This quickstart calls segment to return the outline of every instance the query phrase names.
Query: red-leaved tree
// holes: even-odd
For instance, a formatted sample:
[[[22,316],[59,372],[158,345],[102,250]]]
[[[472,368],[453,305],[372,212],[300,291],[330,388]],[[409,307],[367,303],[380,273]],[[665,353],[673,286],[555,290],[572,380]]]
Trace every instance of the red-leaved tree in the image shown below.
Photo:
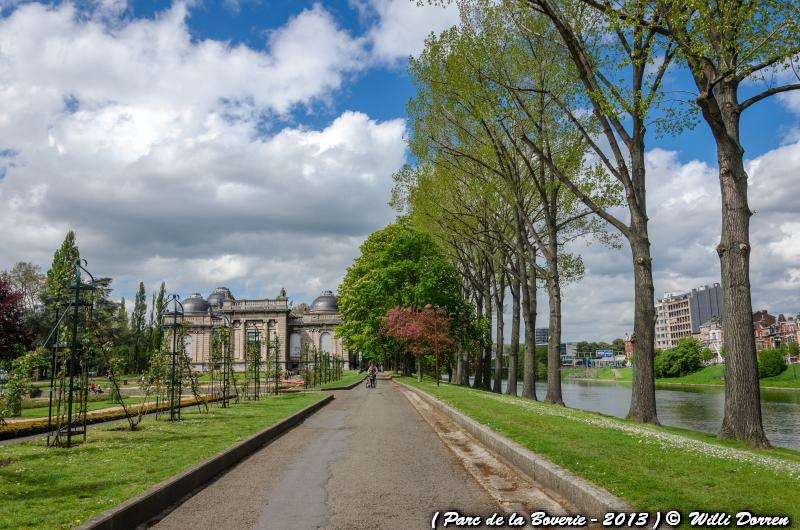
[[[29,344],[29,335],[24,320],[23,297],[22,291],[15,290],[10,281],[0,274],[0,367],[5,362],[9,362],[23,353]]]
[[[450,335],[450,324],[453,318],[448,315],[445,307],[435,307],[431,304],[427,304],[422,310],[412,307],[396,307],[388,311],[382,322],[381,331],[383,335],[395,338],[400,343],[410,352],[417,357],[418,365],[418,380],[422,382],[423,365],[422,356],[427,353],[433,353],[435,360],[435,375],[438,386],[440,378],[440,358],[447,348],[455,342]]]

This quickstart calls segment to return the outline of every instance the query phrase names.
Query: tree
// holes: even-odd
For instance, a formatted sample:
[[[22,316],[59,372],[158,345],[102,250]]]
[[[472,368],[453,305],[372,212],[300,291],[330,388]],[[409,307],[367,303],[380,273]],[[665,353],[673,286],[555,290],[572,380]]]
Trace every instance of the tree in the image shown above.
[[[785,371],[788,366],[785,358],[786,352],[782,349],[765,349],[760,353],[758,366],[760,378],[771,377],[779,375]]]
[[[17,262],[10,271],[5,274],[14,287],[23,294],[23,305],[26,312],[35,312],[42,304],[42,300],[45,290],[46,277],[41,271],[41,267],[28,262]]]
[[[291,310],[291,314],[298,316],[302,315],[307,314],[310,308],[309,304],[304,303],[300,303],[293,306]]]
[[[450,324],[453,318],[448,316],[446,308],[436,307],[428,303],[424,308],[420,309],[412,307],[398,307],[390,309],[381,324],[381,333],[394,338],[417,357],[418,367],[418,380],[422,382],[423,370],[423,355],[427,353],[433,353],[435,361],[435,376],[438,387],[440,379],[440,358],[445,348],[451,345],[455,342],[451,335]]]
[[[23,354],[30,345],[30,334],[24,322],[24,292],[16,289],[6,277],[0,275],[0,366],[7,364],[17,357]]]
[[[775,94],[800,89],[800,83],[774,82],[791,70],[800,79],[794,62],[799,56],[800,12],[794,2],[764,2],[741,0],[688,0],[684,2],[655,0],[658,20],[647,21],[654,31],[662,31],[677,45],[698,91],[695,101],[716,142],[722,200],[722,229],[720,242],[716,249],[720,259],[723,296],[723,318],[726,328],[724,342],[727,354],[725,407],[720,436],[746,440],[756,448],[769,445],[762,423],[757,360],[752,324],[752,308],[750,278],[750,218],[753,213],[748,206],[748,177],[744,165],[745,149],[740,140],[740,125],[742,114],[753,105]],[[768,86],[759,88],[742,102],[740,98],[743,84],[763,82]]]
[[[700,345],[697,340],[691,337],[680,339],[677,346],[663,351],[656,356],[655,363],[656,377],[681,377],[696,372],[703,368],[703,360]]]
[[[337,334],[342,337],[345,347],[352,351],[361,352],[366,360],[385,361],[403,353],[397,341],[381,334],[380,327],[383,318],[390,308],[400,306],[421,308],[430,303],[440,307],[447,307],[455,327],[471,325],[469,307],[463,298],[458,273],[442,254],[429,236],[413,229],[402,221],[388,226],[372,234],[361,246],[361,254],[348,269],[347,273],[339,289],[339,306],[343,323],[337,328]]]
[[[141,349],[142,339],[145,323],[145,317],[147,309],[145,288],[143,282],[140,282],[136,296],[130,322],[130,331],[134,338],[134,349],[133,360],[129,364],[128,368],[136,372],[141,372],[144,368],[144,364],[141,355]]]
[[[411,70],[420,88],[408,107],[412,123],[411,148],[416,158],[430,167],[417,172],[416,185],[406,192],[413,217],[428,216],[444,229],[460,263],[466,261],[459,252],[465,238],[482,256],[484,265],[470,268],[489,272],[493,300],[480,280],[469,277],[484,306],[487,298],[496,308],[497,336],[502,336],[505,285],[510,285],[513,300],[511,345],[517,344],[521,302],[526,323],[526,352],[534,353],[532,330],[535,326],[535,275],[545,279],[550,303],[550,365],[547,401],[561,403],[559,363],[561,284],[579,278],[584,270],[579,257],[564,252],[562,244],[581,235],[599,232],[601,227],[585,208],[525,141],[537,137],[561,172],[584,184],[583,160],[587,145],[578,134],[566,134],[545,108],[550,103],[539,96],[546,90],[558,91],[554,65],[538,58],[545,57],[557,64],[551,53],[532,54],[529,41],[517,30],[513,16],[486,2],[461,3],[463,24],[428,40],[423,55],[411,61]],[[525,360],[525,396],[534,398],[533,358]],[[533,77],[539,83],[535,91],[514,89]],[[495,356],[495,391],[499,390],[501,354]],[[512,355],[509,370],[515,372],[517,355]],[[604,192],[596,195],[596,204],[602,204]],[[443,188],[441,194],[431,194],[431,188]],[[478,369],[475,380],[478,387],[481,373]],[[603,188],[615,195],[613,185]],[[508,388],[514,392],[515,377]],[[529,18],[518,24],[527,27]]]
[[[165,284],[163,281],[160,285],[158,294],[153,303],[153,312],[154,312],[150,351],[156,351],[161,348],[164,339],[163,320],[166,307],[166,293]]]
[[[67,286],[74,281],[75,273],[75,268],[77,261],[80,257],[80,253],[76,243],[75,233],[71,229],[66,235],[64,240],[59,249],[55,252],[51,267],[47,272],[46,285],[46,293],[52,303],[56,303],[58,299],[62,298],[65,293]]]

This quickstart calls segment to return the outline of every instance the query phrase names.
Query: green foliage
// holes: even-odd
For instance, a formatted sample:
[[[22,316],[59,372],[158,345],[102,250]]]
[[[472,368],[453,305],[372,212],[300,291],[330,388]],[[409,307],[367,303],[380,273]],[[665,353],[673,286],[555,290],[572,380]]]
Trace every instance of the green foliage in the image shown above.
[[[46,291],[48,296],[53,300],[61,298],[65,293],[66,287],[74,281],[76,261],[80,258],[80,253],[76,243],[75,233],[70,229],[66,235],[61,247],[55,252],[51,267],[47,272],[46,285]]]
[[[132,357],[128,364],[129,371],[134,372],[140,372],[144,368],[143,350],[147,350],[145,342],[143,339],[145,334],[145,320],[147,308],[145,288],[143,282],[140,282],[136,296],[130,322],[130,332],[133,337],[134,344]]]
[[[767,349],[762,351],[759,356],[758,366],[760,378],[764,378],[777,376],[784,372],[788,366],[785,358],[786,352],[781,348],[779,349]]]
[[[48,448],[38,441],[2,447],[4,459],[10,459],[0,469],[0,527],[45,529],[72,528],[211,457],[221,451],[326,397],[321,393],[296,393],[268,397],[262,401],[245,403],[237,407],[215,408],[208,414],[199,414],[195,408],[184,408],[181,422],[162,422],[144,425],[137,434],[120,430],[117,425],[98,426],[86,442],[69,450],[69,454]],[[102,495],[98,495],[98,481],[102,482]]]
[[[660,378],[669,377],[681,377],[698,371],[703,368],[703,358],[700,346],[696,339],[691,337],[687,337],[680,340],[676,347],[662,351],[655,357],[655,375]]]
[[[44,350],[33,350],[17,358],[12,361],[12,369],[5,390],[5,395],[2,403],[0,407],[4,409],[5,414],[0,413],[0,416],[16,417],[21,415],[22,411],[22,400],[25,394],[29,395],[34,388],[31,384],[31,376],[34,371],[48,366]]]
[[[611,349],[615,351],[618,351],[614,345],[604,342],[597,342],[579,341],[576,346],[577,356],[582,357],[594,357],[597,350],[604,349]],[[624,351],[624,342],[623,344],[622,351]]]
[[[788,347],[788,353],[793,357],[797,357],[800,353],[800,345],[796,342],[791,342]]]
[[[472,324],[470,308],[461,295],[461,284],[456,270],[441,253],[429,235],[420,232],[401,222],[389,226],[372,234],[361,246],[361,254],[349,268],[339,291],[339,306],[343,322],[337,329],[337,334],[342,337],[345,347],[352,351],[361,352],[366,360],[382,361],[400,352],[396,340],[380,335],[381,320],[389,309],[398,306],[424,307],[428,303],[445,308],[454,319],[454,328]]]

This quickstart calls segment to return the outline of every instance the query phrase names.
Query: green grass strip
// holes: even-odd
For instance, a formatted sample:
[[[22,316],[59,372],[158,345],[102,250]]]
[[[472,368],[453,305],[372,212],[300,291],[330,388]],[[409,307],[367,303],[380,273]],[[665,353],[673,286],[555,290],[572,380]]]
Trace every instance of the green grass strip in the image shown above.
[[[48,448],[40,441],[0,447],[0,528],[28,529],[71,528],[220,452],[226,448],[324,398],[324,394],[297,393],[265,397],[258,401],[238,403],[226,409],[215,406],[207,413],[199,413],[195,407],[183,409],[181,422],[173,422],[145,418],[139,431],[124,431],[125,423],[91,429],[87,436],[87,442],[69,449]]]
[[[800,452],[787,449],[752,450],[740,442],[718,439],[712,435],[678,428],[643,425],[616,418],[448,384],[437,387],[429,381],[418,383],[414,378],[401,378],[402,382],[422,389],[476,420],[557,464],[627,500],[635,507],[649,511],[677,509],[686,514],[694,510],[735,512],[745,510],[761,514],[791,516],[793,525],[800,525]]]
[[[366,377],[366,372],[360,372],[357,370],[348,370],[343,372],[342,378],[338,380],[323,384],[317,388],[324,389],[345,387],[362,380]]]
[[[725,366],[720,364],[706,367],[699,371],[682,377],[670,378],[658,378],[656,383],[671,384],[684,384],[724,386]],[[609,368],[564,368],[562,372],[562,379],[571,377],[623,382],[632,382],[632,368],[613,369]],[[777,376],[760,379],[761,388],[787,388],[800,389],[800,367],[796,365],[791,365],[784,372]]]

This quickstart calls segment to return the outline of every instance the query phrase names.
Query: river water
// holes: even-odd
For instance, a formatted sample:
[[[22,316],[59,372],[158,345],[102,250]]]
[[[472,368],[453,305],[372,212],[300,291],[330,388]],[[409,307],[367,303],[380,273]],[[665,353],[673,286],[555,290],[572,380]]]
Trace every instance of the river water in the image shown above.
[[[662,424],[715,433],[720,429],[724,404],[724,388],[709,387],[671,386],[659,386],[656,391],[657,408],[659,420]],[[761,389],[762,414],[766,433],[772,444],[800,451],[800,392]],[[561,385],[564,401],[567,407],[588,410],[625,418],[629,409],[631,385],[624,383],[564,380]],[[540,382],[537,386],[537,396],[543,400],[547,390],[546,383]],[[518,390],[521,395],[522,381],[518,385]],[[505,391],[507,381],[503,380],[503,390]]]

